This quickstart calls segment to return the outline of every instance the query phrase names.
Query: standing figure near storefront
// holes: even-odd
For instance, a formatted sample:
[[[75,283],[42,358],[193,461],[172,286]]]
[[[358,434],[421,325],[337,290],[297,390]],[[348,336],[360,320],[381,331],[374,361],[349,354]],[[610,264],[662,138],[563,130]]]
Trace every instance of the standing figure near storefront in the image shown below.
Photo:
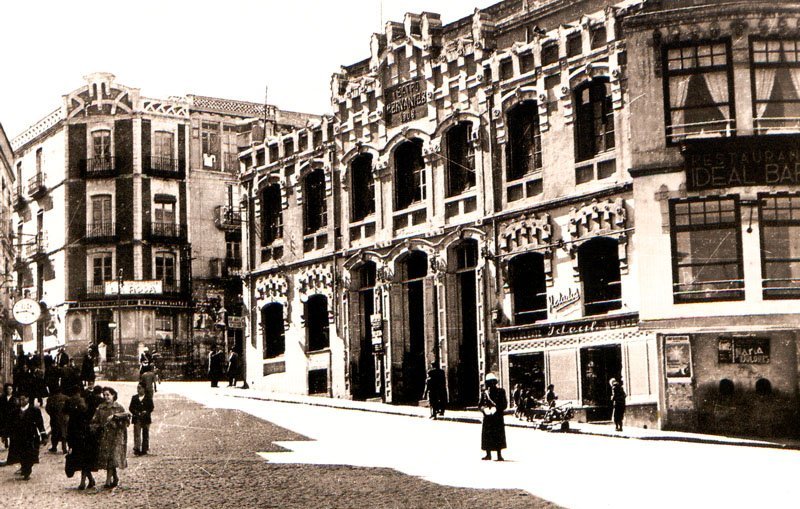
[[[216,345],[212,345],[211,350],[208,355],[208,375],[211,383],[211,387],[218,387],[218,383],[223,375],[223,364],[224,360]]]
[[[502,452],[507,446],[504,425],[504,412],[508,406],[508,402],[505,390],[499,387],[497,377],[490,372],[485,379],[485,387],[481,394],[478,406],[483,415],[481,438],[481,447],[486,453],[482,460],[491,460],[491,451],[496,451],[498,461],[503,461]]]
[[[10,382],[3,385],[3,393],[0,397],[0,438],[5,448],[8,449],[9,445],[9,438],[11,426],[11,421],[15,411],[17,410],[18,404],[17,398],[13,394],[14,387]]]
[[[11,424],[10,443],[8,458],[6,464],[21,463],[21,472],[24,480],[29,480],[33,465],[39,462],[39,449],[42,441],[46,439],[45,429],[41,411],[30,402],[28,395],[22,393],[19,397],[20,408],[13,415]]]
[[[91,421],[91,428],[98,436],[97,468],[106,470],[106,488],[115,488],[119,482],[117,470],[127,468],[127,428],[130,423],[131,416],[117,400],[117,391],[110,387],[105,387],[102,392],[104,401],[98,407]]]
[[[626,394],[623,388],[623,384],[622,380],[617,380],[612,378],[610,382],[612,389],[611,401],[613,408],[613,419],[616,431],[623,431],[623,422],[626,405]]]
[[[93,353],[93,349],[90,347],[84,355],[81,363],[80,376],[82,382],[84,386],[88,386],[90,381],[93,383],[96,377],[94,369],[95,363],[95,357]]]
[[[144,385],[141,382],[137,387],[137,394],[133,396],[129,405],[129,411],[132,415],[134,438],[134,454],[138,456],[147,454],[149,449],[149,429],[151,422],[151,416],[154,406],[152,396],[148,394]]]
[[[427,398],[430,409],[430,419],[437,419],[437,415],[444,415],[447,398],[447,394],[445,378],[445,372],[437,365],[436,361],[432,361],[429,371],[428,369],[423,398]]]
[[[239,376],[239,358],[237,353],[231,349],[228,360],[227,373],[227,377],[229,381],[229,386],[236,386],[237,379]]]

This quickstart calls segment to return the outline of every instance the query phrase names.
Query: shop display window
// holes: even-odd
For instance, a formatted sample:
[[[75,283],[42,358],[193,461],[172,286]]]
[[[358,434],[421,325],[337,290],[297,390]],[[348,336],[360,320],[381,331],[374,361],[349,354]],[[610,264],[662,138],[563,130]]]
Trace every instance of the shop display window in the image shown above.
[[[744,298],[744,287],[740,224],[739,197],[714,197],[710,198],[695,198],[670,202],[673,272],[673,294],[675,303],[726,300],[739,300]]]
[[[766,134],[772,132],[800,132],[800,39],[755,39],[750,41],[751,57],[751,78],[753,82],[753,105],[754,129],[757,134]]]
[[[800,298],[800,195],[764,195],[759,195],[759,205],[762,263],[762,279],[763,297],[767,299]]]

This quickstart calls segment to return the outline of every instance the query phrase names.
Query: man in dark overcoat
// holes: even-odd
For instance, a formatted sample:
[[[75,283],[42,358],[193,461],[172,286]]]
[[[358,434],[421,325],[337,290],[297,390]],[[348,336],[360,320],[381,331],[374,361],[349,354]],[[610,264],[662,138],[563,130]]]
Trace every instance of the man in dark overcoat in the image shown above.
[[[231,350],[228,358],[227,377],[229,381],[229,386],[236,386],[236,383],[239,376],[239,357],[236,351]]]
[[[11,426],[11,438],[8,459],[6,464],[20,463],[23,479],[28,480],[32,471],[32,465],[39,462],[39,448],[46,435],[41,411],[32,404],[26,394],[20,394],[19,399],[20,408],[15,412]]]
[[[13,385],[9,383],[3,384],[3,393],[0,397],[0,438],[2,441],[3,445],[6,449],[10,446],[8,440],[10,432],[12,418],[18,407],[18,403],[17,399],[13,394]]]
[[[211,350],[208,355],[208,375],[211,382],[211,387],[218,387],[218,383],[223,375],[223,366],[224,360],[223,355],[219,352],[216,345],[212,345]]]
[[[80,370],[80,378],[84,385],[88,385],[90,379],[93,383],[96,377],[94,370],[95,358],[92,348],[89,348],[83,357]]]
[[[438,415],[444,415],[447,397],[445,374],[443,370],[437,365],[436,361],[432,361],[430,365],[431,366],[427,373],[425,388],[423,397],[427,397],[430,409],[430,419],[436,419]]]
[[[482,460],[491,460],[491,451],[497,451],[497,461],[503,461],[502,452],[507,446],[504,425],[504,412],[508,405],[505,389],[498,387],[498,378],[494,374],[490,373],[485,376],[485,387],[481,394],[478,406],[483,415],[481,442],[481,447],[486,453]]]

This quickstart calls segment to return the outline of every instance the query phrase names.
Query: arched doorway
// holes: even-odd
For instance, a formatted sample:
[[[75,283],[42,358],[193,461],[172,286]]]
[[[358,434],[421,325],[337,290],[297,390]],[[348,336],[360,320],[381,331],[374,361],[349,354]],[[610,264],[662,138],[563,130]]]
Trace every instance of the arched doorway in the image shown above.
[[[375,358],[373,354],[371,316],[375,313],[374,308],[376,273],[376,266],[374,262],[366,262],[354,272],[354,286],[351,295],[353,313],[351,322],[354,326],[352,332],[353,337],[351,345],[353,363],[351,372],[353,387],[353,398],[360,400],[376,397]]]
[[[468,239],[453,247],[451,251],[453,258],[451,265],[454,275],[449,290],[453,300],[452,304],[449,308],[450,332],[448,336],[448,349],[450,351],[449,374],[450,401],[459,406],[477,405],[479,392],[478,335],[477,294],[477,276],[478,244],[474,239]]]
[[[400,273],[399,275],[400,297],[398,304],[402,313],[402,319],[395,330],[397,334],[392,339],[400,342],[393,345],[393,351],[401,355],[396,397],[397,402],[418,402],[422,397],[426,375],[425,348],[426,329],[429,319],[426,307],[432,304],[426,301],[426,278],[428,271],[428,257],[423,251],[412,251],[398,264]],[[397,368],[398,359],[392,361]]]

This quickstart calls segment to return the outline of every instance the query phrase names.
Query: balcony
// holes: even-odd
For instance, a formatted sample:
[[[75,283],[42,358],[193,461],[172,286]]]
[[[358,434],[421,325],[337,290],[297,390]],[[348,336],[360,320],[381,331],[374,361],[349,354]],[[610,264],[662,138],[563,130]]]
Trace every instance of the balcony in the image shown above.
[[[178,242],[185,241],[187,237],[187,233],[186,226],[173,223],[174,222],[148,222],[145,226],[145,231],[147,236],[151,241],[164,242]]]
[[[179,161],[173,157],[161,156],[145,156],[143,159],[143,171],[147,174],[153,176],[167,178],[176,178],[180,179],[184,177],[184,172],[180,170]]]
[[[105,178],[112,177],[116,175],[115,157],[105,156],[103,157],[97,157],[83,160],[82,167],[83,173],[83,177],[88,179],[93,178]]]
[[[88,242],[112,242],[116,241],[115,223],[111,222],[99,222],[97,223],[88,223],[87,226],[85,240]]]
[[[214,211],[215,223],[218,229],[227,230],[237,230],[241,227],[242,221],[242,216],[241,211],[237,208],[233,208],[229,206],[217,206]]]
[[[31,198],[36,199],[42,196],[47,193],[47,188],[45,184],[45,177],[46,177],[44,173],[38,173],[32,177],[28,180],[27,187],[28,194]]]
[[[14,194],[14,199],[13,204],[14,210],[18,211],[24,209],[27,204],[26,198],[26,194],[25,190],[22,185],[18,185]]]
[[[26,254],[28,258],[36,259],[43,256],[46,256],[47,250],[47,235],[43,232],[38,232],[35,236],[32,242],[26,245]]]

